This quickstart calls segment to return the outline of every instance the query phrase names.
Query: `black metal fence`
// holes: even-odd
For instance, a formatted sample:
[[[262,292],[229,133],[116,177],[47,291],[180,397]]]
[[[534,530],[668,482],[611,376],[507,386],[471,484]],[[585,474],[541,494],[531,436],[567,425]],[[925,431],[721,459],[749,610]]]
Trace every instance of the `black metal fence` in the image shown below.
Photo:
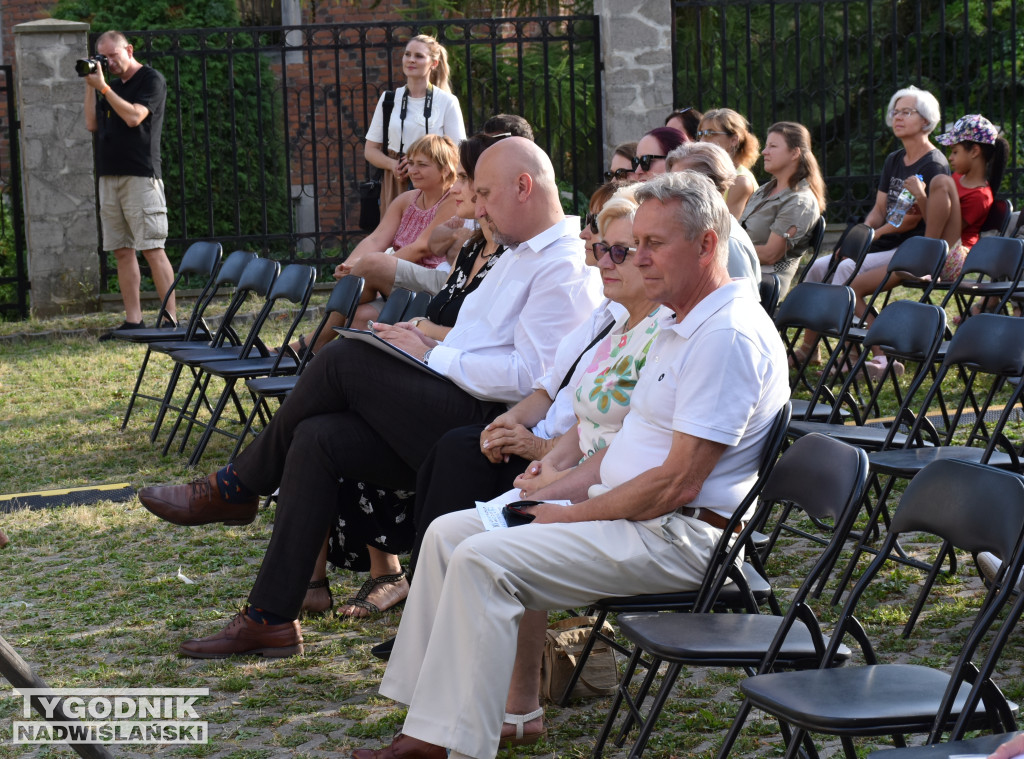
[[[578,212],[601,173],[601,95],[597,86],[600,50],[597,17],[566,17],[129,32],[138,59],[161,71],[168,79],[168,98],[162,145],[163,171],[171,224],[168,248],[173,260],[189,241],[214,238],[229,248],[255,249],[279,259],[329,265],[359,240],[357,183],[366,177],[363,138],[381,90],[402,84],[400,58],[405,42],[420,31],[436,35],[448,49],[454,91],[460,99],[469,134],[498,111],[521,114],[533,124],[538,142],[552,155],[568,206]],[[106,281],[113,279],[114,265],[101,253]]]
[[[18,147],[18,121],[15,107],[13,70],[11,66],[0,66],[0,318],[24,319],[28,314],[28,299],[27,248],[25,239],[21,193],[20,162]]]
[[[898,145],[885,123],[884,111],[893,92],[909,83],[929,90],[939,98],[944,122],[950,123],[966,113],[981,113],[1000,126],[1011,145],[1011,161],[999,194],[1019,205],[1024,199],[1024,40],[1023,5],[994,0],[674,0],[675,104],[706,109],[728,105],[744,114],[762,140],[767,127],[776,120],[795,120],[808,126],[829,187],[829,220],[842,221],[865,214],[874,202],[877,180],[885,155]]]

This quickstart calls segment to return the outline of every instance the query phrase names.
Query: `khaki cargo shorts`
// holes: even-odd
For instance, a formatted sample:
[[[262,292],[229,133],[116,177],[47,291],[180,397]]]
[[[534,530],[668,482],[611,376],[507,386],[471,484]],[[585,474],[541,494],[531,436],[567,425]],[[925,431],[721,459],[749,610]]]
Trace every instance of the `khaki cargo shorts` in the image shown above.
[[[162,180],[149,177],[122,176],[103,176],[99,178],[100,212],[104,251],[111,251],[128,248],[140,251],[163,248],[168,234],[168,225],[166,203]]]

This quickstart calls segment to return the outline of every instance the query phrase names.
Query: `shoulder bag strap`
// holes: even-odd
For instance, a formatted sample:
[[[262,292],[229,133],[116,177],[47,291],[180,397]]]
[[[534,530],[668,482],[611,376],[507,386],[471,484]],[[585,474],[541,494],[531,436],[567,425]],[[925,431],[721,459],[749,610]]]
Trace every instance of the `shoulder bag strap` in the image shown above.
[[[605,337],[609,334],[615,323],[615,319],[613,319],[590,343],[580,354],[576,359],[564,377],[556,393],[559,392],[567,386],[579,363],[587,352]]]

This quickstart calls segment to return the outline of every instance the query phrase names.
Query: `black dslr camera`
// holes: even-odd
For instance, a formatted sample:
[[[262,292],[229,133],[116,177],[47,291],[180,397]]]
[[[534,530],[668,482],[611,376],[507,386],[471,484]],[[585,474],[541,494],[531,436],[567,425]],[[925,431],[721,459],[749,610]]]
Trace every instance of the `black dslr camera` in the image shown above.
[[[101,54],[97,54],[92,57],[84,59],[78,59],[75,64],[75,71],[79,77],[85,77],[95,72],[100,69],[106,71],[107,67],[107,57]]]

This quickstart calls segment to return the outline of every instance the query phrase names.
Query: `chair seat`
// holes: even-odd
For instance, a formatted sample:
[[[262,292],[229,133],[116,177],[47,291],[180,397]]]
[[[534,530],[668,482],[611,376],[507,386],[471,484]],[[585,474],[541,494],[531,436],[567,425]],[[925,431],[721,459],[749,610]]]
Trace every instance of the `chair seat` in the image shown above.
[[[872,470],[884,474],[914,474],[933,461],[944,459],[953,459],[981,463],[984,448],[961,446],[939,446],[935,447],[900,449],[893,449],[869,453],[869,461]],[[995,450],[987,464],[1001,468],[1013,468],[1013,462],[1010,455]]]
[[[269,374],[275,371],[275,364],[277,357],[271,356],[232,361],[215,360],[201,363],[200,368],[212,374],[222,377],[256,377]],[[285,375],[292,374],[297,370],[298,362],[290,356],[283,356],[277,364],[276,372]]]
[[[674,593],[651,594],[622,597],[610,597],[596,601],[593,606],[611,613],[646,612],[667,610],[672,611],[688,611],[692,609],[697,596],[697,590]],[[754,598],[759,604],[767,601],[771,593],[771,586],[747,561],[741,565],[741,570]],[[716,608],[744,608],[748,605],[744,595],[734,583],[730,582],[723,587],[716,602]]]
[[[242,346],[233,346],[231,347],[209,348],[198,348],[174,351],[173,357],[175,361],[190,366],[199,366],[207,362],[232,361],[241,359]],[[264,358],[257,349],[253,347],[248,358]]]
[[[643,649],[664,660],[704,666],[738,667],[758,665],[778,631],[783,618],[771,615],[718,613],[708,614],[632,614],[620,615],[617,620],[622,634]],[[780,667],[817,666],[819,659],[810,633],[805,625],[797,619],[787,636],[777,660]],[[849,660],[851,653],[849,648],[844,646],[836,659]]]
[[[952,756],[959,755],[970,755],[987,756],[995,751],[1001,745],[1020,733],[1006,733],[981,736],[973,739],[933,745],[894,749],[886,749],[874,752],[868,755],[868,759],[948,759]]]
[[[284,376],[260,377],[250,379],[246,381],[246,385],[249,390],[255,393],[268,397],[279,397],[287,395],[297,384],[299,377],[296,375],[286,375]]]
[[[806,670],[759,675],[741,682],[741,689],[755,707],[762,708],[792,724],[812,732],[831,734],[879,735],[903,732],[929,732],[949,681],[948,672],[922,666],[901,664],[883,664],[820,670]],[[966,683],[959,688],[952,715],[955,720],[970,690],[970,685]],[[983,718],[985,710],[982,703],[976,708],[976,717]]]
[[[187,335],[187,327],[180,325],[175,327],[114,330],[112,334],[117,339],[135,343],[142,343],[172,341],[180,341]],[[204,342],[210,340],[210,333],[204,328],[200,327],[196,332],[193,341],[200,341]]]
[[[802,420],[806,418],[809,405],[808,400],[798,399],[791,399],[793,418]],[[832,406],[824,402],[819,402],[815,404],[814,411],[810,418],[810,421],[824,421],[832,412]],[[849,417],[850,413],[848,409],[840,408],[840,415],[843,417]]]
[[[889,432],[888,428],[856,425],[832,424],[820,422],[798,420],[791,422],[788,432],[788,436],[796,438],[815,432],[826,435],[835,439],[869,450],[879,450],[884,443]],[[907,435],[900,433],[894,436],[892,444],[897,446],[905,444]],[[925,447],[932,447],[928,443]]]

